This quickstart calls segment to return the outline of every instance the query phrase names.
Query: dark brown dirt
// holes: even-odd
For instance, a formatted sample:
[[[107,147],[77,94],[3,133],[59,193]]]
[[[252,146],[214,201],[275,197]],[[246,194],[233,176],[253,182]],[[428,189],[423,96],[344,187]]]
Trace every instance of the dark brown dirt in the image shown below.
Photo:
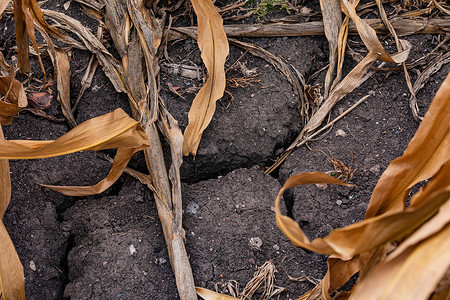
[[[310,238],[324,236],[333,229],[362,220],[373,188],[390,161],[401,155],[419,125],[413,119],[408,103],[409,95],[402,73],[396,72],[379,72],[336,105],[331,112],[331,119],[368,93],[373,96],[337,123],[328,134],[313,142],[296,150],[272,177],[261,172],[298,134],[301,124],[298,99],[287,80],[264,60],[245,54],[240,60],[249,69],[256,69],[261,82],[244,88],[228,88],[235,100],[226,96],[218,104],[215,116],[205,132],[196,158],[186,157],[182,167],[184,220],[187,249],[197,285],[227,293],[227,282],[234,280],[243,288],[260,265],[272,258],[278,271],[275,285],[289,288],[279,299],[293,299],[315,286],[309,282],[292,282],[286,274],[321,279],[326,271],[326,257],[293,246],[276,226],[272,207],[279,188],[290,175],[306,171],[333,171],[334,167],[327,162],[327,155],[357,169],[350,188],[328,186],[324,191],[314,186],[295,188],[286,193],[287,212],[297,220]],[[64,196],[43,188],[38,184],[93,185],[107,174],[110,164],[91,151],[49,159],[20,161],[10,161],[12,181],[12,199],[4,220],[24,266],[27,299],[45,300],[64,299],[174,299],[178,297],[152,194],[136,180],[125,175],[111,188],[101,195],[77,198]],[[249,40],[288,60],[307,78],[327,63],[328,47],[324,37],[305,37],[301,38],[273,38]],[[120,107],[129,112],[126,96],[117,94],[99,67],[92,85],[83,98],[76,115],[78,123]],[[59,124],[22,112],[10,126],[4,126],[6,139],[55,139],[70,130],[65,123]],[[195,94],[185,94],[185,100],[169,92],[168,83],[183,89],[201,86],[202,81],[169,74],[163,68],[161,94],[168,108],[184,129],[187,124],[187,112]],[[169,46],[169,54],[175,63],[202,66],[195,42],[188,40]],[[447,65],[432,77],[418,97],[423,116],[439,86],[450,71]],[[7,60],[11,62],[15,42],[12,18],[3,18],[1,22],[0,47]],[[436,46],[436,39],[430,35],[406,37],[414,46],[410,61],[423,57]],[[71,66],[72,74],[86,66],[90,54],[82,51],[73,51]],[[82,14],[74,1],[67,13],[94,29],[97,24]],[[71,98],[77,99],[82,73],[72,77]],[[137,154],[131,163],[132,167],[145,172],[143,154]],[[231,66],[244,52],[232,46],[227,66]],[[260,251],[249,248],[249,239],[257,237],[263,242]],[[55,101],[47,113],[62,118],[59,106]],[[62,1],[52,1],[46,7],[62,11]],[[347,73],[355,64],[348,55],[345,67]],[[229,77],[240,76],[238,71],[230,71]],[[347,136],[336,136],[337,130],[343,130]],[[316,82],[324,82],[322,72]],[[34,271],[30,266],[31,261],[37,266]],[[417,73],[410,72],[414,81]],[[39,72],[35,61],[34,68]]]

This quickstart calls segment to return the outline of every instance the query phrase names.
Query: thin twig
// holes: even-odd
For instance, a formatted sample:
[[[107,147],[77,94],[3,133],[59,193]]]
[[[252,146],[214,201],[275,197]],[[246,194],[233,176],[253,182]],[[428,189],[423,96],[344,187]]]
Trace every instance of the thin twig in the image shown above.
[[[322,132],[344,117],[368,98],[371,95],[366,95],[345,111],[326,125],[314,133],[307,137],[306,137],[289,150],[285,151],[277,160],[273,165],[266,170],[265,171],[266,174],[269,174],[274,171],[277,167],[281,165],[281,164],[293,150],[308,142]]]

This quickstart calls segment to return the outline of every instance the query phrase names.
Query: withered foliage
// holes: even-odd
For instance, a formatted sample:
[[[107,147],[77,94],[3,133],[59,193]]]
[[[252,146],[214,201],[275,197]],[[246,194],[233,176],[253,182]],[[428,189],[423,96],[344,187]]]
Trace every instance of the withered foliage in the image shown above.
[[[62,13],[42,9],[36,0],[0,0],[0,14],[14,14],[18,65],[9,64],[0,52],[0,125],[10,124],[17,113],[27,106],[27,95],[22,83],[16,79],[16,72],[28,74],[30,70],[30,53],[36,54],[44,78],[37,90],[44,91],[56,84],[56,97],[66,121],[72,130],[54,141],[5,140],[0,128],[0,299],[25,299],[23,268],[2,221],[11,197],[11,189],[8,159],[27,159],[51,157],[79,151],[118,148],[110,172],[105,179],[93,186],[73,187],[45,186],[68,195],[88,195],[102,192],[120,177],[134,152],[144,150],[150,175],[133,173],[153,191],[179,293],[181,299],[196,299],[197,294],[206,299],[236,299],[200,288],[196,289],[184,243],[181,194],[180,169],[183,155],[196,154],[204,131],[212,119],[217,102],[223,95],[227,81],[224,66],[228,53],[228,41],[267,61],[288,78],[298,97],[304,126],[296,140],[267,172],[274,170],[291,152],[330,125],[319,128],[333,106],[364,81],[375,60],[394,63],[404,71],[406,83],[411,92],[410,106],[415,118],[420,120],[415,94],[433,73],[449,62],[448,54],[438,54],[413,84],[410,80],[406,60],[412,45],[397,37],[417,33],[449,33],[448,17],[428,19],[424,16],[434,11],[449,15],[449,5],[439,1],[404,1],[394,21],[389,19],[380,0],[360,5],[358,0],[320,0],[322,22],[286,23],[281,19],[276,23],[263,25],[223,26],[221,14],[237,9],[246,13],[228,19],[238,19],[251,15],[241,2],[217,10],[211,0],[190,0],[197,17],[198,28],[170,28],[171,18],[166,18],[167,13],[180,7],[183,1],[178,1],[172,8],[160,9],[157,1],[131,0],[77,0],[90,15],[105,25],[120,59],[116,59],[103,44],[103,26],[99,27],[96,35],[76,20]],[[450,231],[449,225],[450,173],[449,110],[450,78],[447,77],[404,155],[393,162],[382,176],[372,195],[364,221],[332,232],[327,238],[309,241],[296,222],[280,213],[279,204],[282,193],[293,186],[310,183],[349,184],[321,173],[299,174],[288,179],[276,199],[276,219],[279,227],[295,245],[329,255],[327,275],[315,288],[299,299],[327,299],[357,271],[360,275],[353,290],[335,296],[356,299],[427,299],[435,291],[435,295],[444,297],[448,288],[439,283],[448,271]],[[196,96],[189,112],[189,123],[183,135],[176,121],[167,110],[159,94],[159,62],[168,39],[192,38],[197,40],[208,75],[205,83]],[[329,64],[322,94],[318,86],[309,87],[300,73],[286,61],[253,44],[226,38],[232,36],[291,36],[325,34],[329,44]],[[126,93],[130,102],[133,120],[120,109],[77,125],[73,115],[85,90],[89,87],[99,64],[118,92]],[[55,39],[69,47],[90,51],[92,56],[84,74],[81,91],[73,106],[70,97],[70,66],[67,51],[52,43]],[[368,52],[349,73],[344,75],[342,69],[349,34],[359,34]],[[249,297],[262,285],[267,299],[278,293],[273,287],[273,267],[268,263],[245,289],[242,297]],[[376,33],[388,33],[395,38],[397,53],[387,54]],[[406,199],[413,185],[429,178],[426,187],[412,197],[409,206],[405,208]],[[53,79],[46,73],[42,58],[45,49],[54,66]],[[377,7],[380,19],[362,19],[360,14]],[[253,83],[251,77],[244,76],[244,81],[236,79],[227,83],[240,86]],[[36,30],[44,38],[46,45],[38,45]],[[169,153],[163,153],[162,140],[169,146]],[[50,118],[41,110],[33,108],[34,113]],[[303,17],[307,19],[312,15],[306,12]],[[168,169],[165,161],[171,161]],[[173,86],[172,92],[179,93]]]

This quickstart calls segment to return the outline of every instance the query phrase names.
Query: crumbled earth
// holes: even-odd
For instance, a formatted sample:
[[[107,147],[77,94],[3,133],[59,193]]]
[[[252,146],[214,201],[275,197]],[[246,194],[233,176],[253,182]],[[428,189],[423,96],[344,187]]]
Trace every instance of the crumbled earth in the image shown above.
[[[228,87],[227,90],[234,96],[232,101],[227,95],[217,103],[216,112],[210,125],[202,138],[201,145],[195,158],[186,157],[181,168],[182,180],[191,182],[223,175],[237,168],[267,165],[276,152],[285,147],[300,131],[299,99],[293,92],[289,83],[283,75],[262,59],[246,54],[244,50],[232,46],[226,68],[236,63],[243,63],[248,70],[254,70],[260,83],[255,83],[248,88],[238,88]],[[258,39],[255,43],[276,55],[280,55],[290,62],[303,74],[309,74],[324,65],[323,39],[315,38],[293,38],[287,43],[286,38],[274,38],[266,40]],[[182,129],[187,126],[190,103],[194,99],[194,94],[186,94],[184,100],[168,91],[167,83],[182,89],[194,86],[200,87],[203,82],[185,78],[177,78],[163,73],[163,94],[168,109],[178,121]],[[174,58],[174,63],[183,64],[183,61],[201,57],[199,51],[193,51],[193,42],[189,40],[179,44],[180,48],[174,48],[168,54]],[[241,78],[243,74],[235,73],[229,78]],[[306,57],[315,57],[320,63],[316,63]],[[298,53],[308,53],[303,58]],[[289,47],[281,46],[288,43]]]
[[[160,223],[155,213],[156,208],[152,194],[139,183],[130,178],[124,184],[118,195],[95,199],[91,197],[79,201],[64,213],[64,221],[63,226],[69,233],[73,247],[68,255],[69,282],[65,289],[64,296],[73,299],[147,299],[150,294],[152,299],[177,299],[175,280],[171,270]]]
[[[188,253],[190,253],[195,282],[199,285],[214,290],[217,286],[221,292],[229,292],[227,283],[234,280],[238,281],[243,288],[260,266],[269,260],[273,261],[278,272],[275,276],[277,286],[288,288],[288,292],[283,295],[282,300],[299,295],[299,291],[311,289],[314,285],[309,282],[293,282],[288,280],[288,275],[294,277],[307,276],[311,278],[322,278],[325,272],[326,261],[324,257],[293,246],[277,227],[275,223],[275,215],[273,210],[274,200],[281,186],[277,180],[255,168],[250,169],[238,169],[221,178],[204,181],[189,186],[185,186],[183,196],[185,203],[185,210],[184,225],[186,232]]]
[[[276,226],[273,209],[274,201],[280,187],[289,176],[302,172],[323,171],[341,175],[327,159],[338,160],[353,172],[352,187],[314,186],[295,187],[284,194],[285,213],[295,218],[310,238],[325,236],[333,229],[362,220],[372,191],[379,177],[391,161],[403,153],[419,124],[413,119],[409,106],[409,92],[401,72],[378,72],[336,105],[330,115],[331,120],[365,95],[371,95],[366,101],[334,125],[330,132],[293,152],[279,169],[270,176],[262,172],[294,139],[301,128],[298,99],[285,77],[265,61],[233,46],[226,67],[230,68],[239,60],[249,70],[256,69],[258,81],[246,87],[226,87],[235,99],[226,96],[218,102],[213,120],[204,133],[196,158],[185,157],[182,168],[184,221],[186,245],[197,285],[230,294],[228,282],[238,282],[241,291],[257,269],[268,260],[272,260],[277,270],[275,285],[287,288],[279,299],[293,299],[315,286],[309,281],[296,282],[287,278],[306,276],[312,281],[322,278],[326,271],[326,257],[293,246]],[[94,152],[83,152],[60,157],[37,160],[10,161],[12,184],[12,200],[3,220],[24,266],[27,299],[174,299],[178,297],[152,193],[134,179],[125,174],[109,189],[100,195],[88,197],[67,197],[44,188],[38,184],[71,185],[91,185],[103,179],[111,165]],[[327,64],[328,48],[324,37],[247,39],[283,58],[307,78]],[[126,96],[116,92],[100,67],[96,73],[91,87],[84,95],[75,116],[78,123],[109,112],[118,107],[130,112]],[[70,130],[66,123],[57,123],[23,112],[16,117],[12,125],[3,127],[6,139],[55,139]],[[188,123],[188,111],[195,94],[185,93],[182,99],[169,91],[168,84],[183,90],[203,85],[201,78],[191,79],[172,74],[162,68],[161,96],[183,130]],[[167,50],[174,63],[202,67],[199,52],[194,41],[188,40],[173,44]],[[448,64],[433,76],[418,95],[421,114],[425,113],[435,93],[450,70]],[[72,74],[71,98],[76,99],[81,88],[82,71],[91,56],[86,52],[74,49],[71,62]],[[0,49],[9,62],[14,55],[14,25],[11,17],[1,19]],[[432,35],[405,37],[414,45],[409,62],[414,61],[430,52],[438,43]],[[95,30],[95,22],[81,13],[78,4],[73,2],[67,12],[62,8],[62,1],[51,1],[46,8],[63,11]],[[135,169],[146,172],[143,154],[137,153],[130,164]],[[48,114],[61,119],[62,115],[58,102],[54,100]],[[238,69],[229,69],[228,78],[238,78],[243,76]],[[356,65],[349,55],[344,66],[345,73]],[[249,247],[250,240],[254,243],[258,237],[262,243],[260,247]],[[310,84],[323,82],[324,72],[316,79],[312,78]],[[40,69],[33,59],[33,70]],[[359,39],[351,37],[353,47]],[[410,72],[413,82],[418,74]],[[102,154],[115,155],[112,150]]]

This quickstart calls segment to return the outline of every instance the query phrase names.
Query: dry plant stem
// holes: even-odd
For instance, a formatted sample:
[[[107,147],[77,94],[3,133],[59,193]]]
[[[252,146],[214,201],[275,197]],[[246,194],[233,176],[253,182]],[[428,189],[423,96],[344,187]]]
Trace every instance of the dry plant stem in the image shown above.
[[[442,12],[448,15],[450,15],[450,10],[445,8],[439,4],[436,0],[431,0],[432,3]]]
[[[340,27],[342,23],[342,17],[339,5],[339,1],[329,0],[320,0],[320,5],[322,13],[324,26],[324,32],[326,37],[328,41],[329,49],[329,67],[326,76],[325,81],[325,85],[324,98],[327,98],[331,87],[333,75],[336,69],[338,61],[338,43]]]
[[[376,0],[376,2],[378,6],[380,14],[384,24],[388,29],[391,35],[394,37],[397,49],[399,52],[404,50],[404,48],[397,35],[396,31],[393,27],[388,19],[385,11],[383,5],[380,0]],[[402,66],[405,77],[406,82],[408,88],[411,93],[412,97],[416,99],[415,90],[414,92],[413,88],[409,74],[406,66],[406,62],[402,62]],[[417,105],[411,105],[413,101],[410,101],[410,106],[412,110],[413,115],[416,120],[420,119],[418,115],[418,109]]]
[[[322,21],[313,22],[288,24],[279,23],[275,24],[266,24],[262,26],[258,24],[224,25],[225,31],[228,38],[247,37],[267,37],[298,36],[324,35],[324,29]],[[450,18],[446,17],[429,19],[424,18],[406,19],[399,19],[391,21],[393,27],[399,36],[415,34],[442,34],[450,31]],[[169,40],[175,40],[184,39],[188,36],[196,35],[197,27],[172,27],[168,35]],[[389,30],[385,27],[380,19],[365,19],[364,21],[374,29],[377,34],[389,34]],[[356,27],[353,23],[349,23],[349,34],[358,35]]]
[[[431,76],[439,70],[445,64],[450,63],[450,52],[448,52],[443,55],[438,57],[430,63],[428,67],[420,74],[414,83],[413,88],[412,86],[414,92],[411,96],[409,101],[410,103],[410,108],[412,109],[413,115],[416,121],[420,122],[424,118],[419,115],[419,112],[417,106],[417,98],[414,94],[418,93],[419,90],[423,88],[425,84]]]
[[[368,98],[370,97],[370,95],[366,95],[359,100],[353,105],[341,114],[326,125],[312,134],[306,137],[305,137],[297,143],[290,146],[277,160],[274,164],[265,171],[266,174],[269,174],[277,168],[287,157],[293,150],[310,141],[318,135],[323,132],[345,116],[362,103]]]
[[[170,115],[160,101],[158,94],[158,51],[163,34],[162,30],[152,11],[145,8],[142,1],[132,0],[125,2],[111,0],[108,4],[105,16],[112,37],[120,55],[124,72],[122,73],[124,89],[127,93],[134,118],[141,121],[151,146],[144,151],[147,165],[150,173],[151,183],[148,187],[153,191],[158,213],[161,223],[170,260],[175,276],[178,292],[181,299],[192,300],[197,298],[194,281],[187,254],[184,245],[184,233],[182,227],[182,217],[181,186],[179,170],[181,163],[182,134],[175,121]],[[161,142],[162,137],[166,140],[170,147],[171,153],[171,166],[168,174]]]

